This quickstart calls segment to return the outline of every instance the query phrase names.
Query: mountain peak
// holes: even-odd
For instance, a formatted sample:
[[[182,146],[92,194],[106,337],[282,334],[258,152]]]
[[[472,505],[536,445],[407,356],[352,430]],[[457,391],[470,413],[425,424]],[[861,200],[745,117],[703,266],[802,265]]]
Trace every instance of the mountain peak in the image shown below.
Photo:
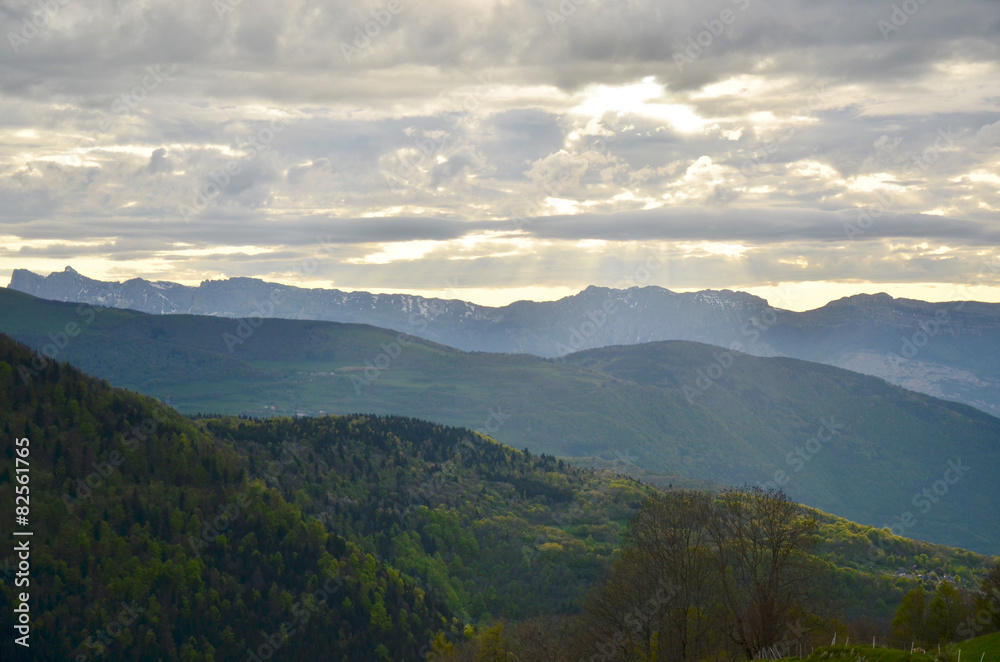
[[[894,297],[884,292],[873,294],[858,294],[846,297],[830,302],[827,306],[842,305],[854,305],[877,306],[888,305],[895,301]]]

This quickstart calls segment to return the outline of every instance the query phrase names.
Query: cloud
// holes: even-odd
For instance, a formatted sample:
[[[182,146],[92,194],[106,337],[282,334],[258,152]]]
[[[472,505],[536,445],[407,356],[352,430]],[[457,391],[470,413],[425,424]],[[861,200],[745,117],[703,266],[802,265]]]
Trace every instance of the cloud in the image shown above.
[[[344,264],[329,268],[331,277],[392,288],[413,286],[413,263],[423,265],[426,287],[440,287],[440,273],[460,271],[478,285],[575,287],[609,279],[620,263],[596,259],[581,241],[607,242],[605,250],[631,252],[642,242],[662,243],[684,265],[662,277],[722,286],[786,279],[854,280],[861,273],[899,283],[922,269],[936,278],[959,278],[958,261],[995,247],[1000,175],[995,147],[1000,139],[1000,26],[992,0],[927,3],[900,18],[889,4],[847,0],[561,3],[554,0],[402,1],[398,13],[377,2],[244,0],[57,3],[49,16],[32,0],[7,0],[0,11],[0,113],[0,234],[9,237],[0,274],[21,266],[62,268],[71,256],[116,270],[198,279],[197,273],[288,274],[319,237],[331,237]],[[749,247],[740,260],[682,249],[700,242]],[[878,217],[859,234],[844,230],[866,214]],[[260,253],[225,253],[226,246],[254,246]]]
[[[151,155],[147,168],[149,172],[154,173],[169,172],[173,169],[166,155],[167,153],[166,149],[161,147],[154,150]]]

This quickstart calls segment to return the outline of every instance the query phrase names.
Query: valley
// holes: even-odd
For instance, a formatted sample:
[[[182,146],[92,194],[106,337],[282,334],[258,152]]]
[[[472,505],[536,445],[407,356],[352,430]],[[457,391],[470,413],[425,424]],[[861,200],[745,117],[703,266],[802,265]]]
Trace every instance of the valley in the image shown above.
[[[1000,490],[994,478],[1000,468],[1000,420],[969,407],[934,399],[856,373],[795,359],[755,357],[696,343],[677,341],[589,350],[558,359],[464,352],[374,327],[310,321],[267,319],[239,338],[239,320],[181,315],[160,316],[46,301],[4,289],[0,301],[6,312],[0,330],[39,349],[54,342],[49,334],[76,323],[80,330],[57,355],[119,386],[157,397],[184,412],[259,416],[362,413],[404,415],[477,430],[514,447],[552,455],[587,466],[612,468],[659,484],[698,485],[757,485],[780,488],[802,503],[872,526],[893,527],[908,536],[995,554],[1000,548]],[[965,468],[953,483],[938,483],[955,462]],[[920,494],[937,488],[931,503]]]

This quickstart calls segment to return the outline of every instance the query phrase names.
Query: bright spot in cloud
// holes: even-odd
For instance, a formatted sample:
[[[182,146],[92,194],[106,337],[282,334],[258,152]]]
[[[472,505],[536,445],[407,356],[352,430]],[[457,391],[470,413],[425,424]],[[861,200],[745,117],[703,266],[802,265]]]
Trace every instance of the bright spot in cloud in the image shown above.
[[[517,233],[489,231],[471,234],[449,241],[439,243],[457,252],[457,254],[449,256],[447,260],[456,260],[467,261],[485,258],[502,258],[530,254],[532,249],[532,243],[526,238]]]
[[[821,181],[827,183],[843,183],[840,173],[833,168],[823,163],[815,161],[799,161],[789,165],[789,170],[801,177],[808,179]],[[864,190],[875,190],[873,189],[861,189]]]
[[[782,78],[753,75],[740,75],[707,85],[700,90],[690,95],[692,99],[713,99],[738,96],[744,97],[755,96],[778,89],[795,86],[800,83],[793,78]]]
[[[579,206],[578,201],[552,197],[548,197],[544,200],[553,210],[555,214],[561,215],[565,214],[567,215],[575,213]]]
[[[229,255],[256,255],[269,253],[273,250],[265,247],[251,246],[218,246],[209,248],[171,250],[158,253],[161,255],[196,256]]]
[[[980,182],[1000,186],[1000,175],[983,170],[978,170],[969,173],[963,177],[958,178],[959,182],[963,179],[973,182]]]
[[[772,126],[779,123],[779,119],[770,111],[757,111],[759,112],[754,112],[749,115],[749,119],[755,124],[755,128],[762,126]]]
[[[882,190],[886,189],[899,192],[904,191],[905,187],[897,183],[897,178],[891,174],[885,173],[875,173],[877,174],[859,176],[851,180],[849,184],[849,188],[856,191],[871,192],[877,190]]]
[[[16,251],[24,248],[41,249],[56,246],[91,247],[103,245],[104,241],[71,240],[51,239],[24,239],[11,235],[0,235],[0,246],[7,251]]]
[[[588,253],[602,253],[606,251],[609,242],[604,240],[580,240],[575,243],[576,247]]]
[[[584,99],[571,112],[591,117],[601,117],[610,112],[614,112],[620,117],[626,115],[638,115],[668,123],[680,132],[691,133],[701,130],[706,121],[700,117],[688,106],[683,104],[657,103],[651,100],[664,98],[666,92],[665,87],[655,81],[655,77],[650,76],[637,83],[619,86],[597,85],[588,87],[583,93]]]
[[[401,242],[382,244],[380,250],[360,258],[350,258],[345,261],[352,264],[367,265],[382,265],[400,261],[412,261],[420,259],[429,253],[442,242],[432,240],[416,240],[418,241]]]
[[[681,243],[677,246],[685,252],[682,258],[720,256],[729,259],[737,259],[742,258],[749,249],[745,246],[738,244],[733,244],[718,242],[696,242],[692,243]]]

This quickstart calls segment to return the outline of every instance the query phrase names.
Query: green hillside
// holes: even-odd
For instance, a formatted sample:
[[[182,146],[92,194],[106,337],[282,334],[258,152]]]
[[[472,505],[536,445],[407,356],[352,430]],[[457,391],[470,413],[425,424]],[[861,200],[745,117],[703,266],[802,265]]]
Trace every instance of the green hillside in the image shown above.
[[[798,360],[756,358],[694,343],[670,342],[588,351],[559,360],[464,352],[367,326],[307,321],[160,316],[39,300],[10,290],[0,290],[0,330],[121,386],[161,398],[185,413],[210,412],[259,416],[361,412],[404,415],[480,430],[512,446],[614,469],[664,484],[683,480],[778,485],[800,502],[867,524],[893,527],[897,533],[985,552],[1000,552],[1000,421],[971,408],[906,391],[874,378]],[[31,379],[30,363],[17,375]]]
[[[881,646],[859,645],[827,646],[816,647],[807,657],[796,657],[778,658],[787,662],[797,662],[801,660],[822,660],[839,659],[856,661],[863,660],[870,662],[956,662],[960,659],[970,662],[1000,662],[1000,633],[996,632],[969,640],[950,644],[943,647],[940,652],[935,648],[924,653],[914,652],[904,649],[885,648]]]
[[[34,357],[28,349],[0,335],[0,430],[4,436],[0,499],[13,504],[16,439],[29,439],[32,546],[31,574],[32,644],[36,660],[78,656],[128,660],[248,659],[248,650],[280,649],[280,659],[420,660],[434,637],[462,641],[502,619],[519,624],[576,612],[616,557],[623,528],[652,488],[620,476],[570,467],[555,458],[518,451],[471,432],[407,418],[362,416],[255,420],[232,418],[188,419],[153,399],[110,387],[64,363],[50,362],[25,384],[15,374]],[[818,523],[814,580],[823,599],[815,608],[825,618],[889,618],[904,594],[939,569],[970,587],[989,559],[969,552],[904,539],[813,511]],[[0,619],[12,623],[16,594],[11,581],[0,588]],[[11,578],[18,562],[11,552],[4,559],[4,578]],[[0,511],[3,530],[15,529],[11,508]],[[897,567],[916,568],[923,579],[894,576]],[[3,659],[18,659],[10,637],[3,642]]]
[[[1000,662],[1000,632],[995,632],[990,634],[984,635],[967,641],[961,642],[953,647],[956,650],[961,650],[963,659],[967,659],[971,662],[978,660],[985,662]]]
[[[379,649],[381,659],[415,659],[434,630],[449,622],[450,612],[440,596],[428,594],[382,561],[313,520],[260,479],[250,476],[245,458],[197,428],[191,421],[150,398],[114,389],[64,364],[51,363],[27,386],[14,379],[14,369],[32,354],[0,335],[0,428],[3,432],[3,465],[0,486],[3,503],[14,503],[15,439],[28,439],[30,474],[30,584],[16,588],[6,580],[0,593],[0,620],[11,624],[17,592],[30,590],[32,659],[110,659],[129,660],[246,659],[246,651],[272,642],[286,660],[345,655],[356,660]],[[14,531],[13,508],[4,508],[0,519],[4,531]],[[17,659],[12,636],[3,639],[4,659]],[[20,560],[5,551],[5,575],[10,576]]]
[[[188,419],[148,397],[112,388],[63,363],[49,362],[27,385],[15,378],[16,369],[33,358],[28,349],[0,335],[0,429],[4,434],[0,497],[13,504],[16,439],[27,439],[31,470],[32,594],[32,644],[37,660],[102,655],[109,659],[243,659],[291,623],[291,635],[279,636],[280,659],[421,660],[436,632],[461,637],[465,623],[559,613],[574,609],[614,556],[622,526],[649,490],[628,479],[571,468],[549,456],[530,456],[470,432],[410,419],[361,416],[298,420]],[[0,619],[13,623],[16,589],[6,580],[0,593]],[[4,578],[12,578],[19,559],[13,554],[4,556]],[[5,531],[14,529],[13,512],[8,507],[0,516]],[[16,659],[11,637],[5,638],[3,659]]]

